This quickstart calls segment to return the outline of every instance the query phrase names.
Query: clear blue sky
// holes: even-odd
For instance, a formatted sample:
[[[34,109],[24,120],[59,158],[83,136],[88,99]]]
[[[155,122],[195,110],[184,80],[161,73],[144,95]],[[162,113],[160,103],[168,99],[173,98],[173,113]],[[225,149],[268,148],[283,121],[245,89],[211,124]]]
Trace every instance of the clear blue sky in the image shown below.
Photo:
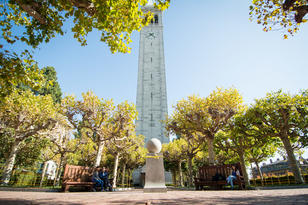
[[[245,103],[250,104],[256,98],[264,97],[266,93],[280,89],[294,93],[307,87],[308,65],[307,57],[308,33],[308,25],[303,25],[296,35],[287,40],[283,40],[281,32],[263,32],[261,26],[249,20],[249,6],[251,1],[243,0],[188,0],[172,0],[170,7],[164,14],[164,37],[168,100],[169,112],[171,112],[171,107],[179,100],[193,94],[198,94],[205,97],[218,86],[226,88],[233,86],[238,89],[243,96]],[[139,33],[135,32],[132,37],[133,41],[131,45],[133,51],[129,54],[111,54],[108,47],[103,43],[99,41],[99,32],[92,32],[88,37],[88,46],[83,47],[74,39],[68,28],[65,36],[56,37],[47,44],[43,44],[35,53],[35,58],[39,63],[40,67],[47,66],[55,67],[62,90],[65,94],[74,94],[80,98],[82,92],[92,90],[101,98],[112,98],[118,103],[125,100],[135,102],[136,97],[138,62]]]

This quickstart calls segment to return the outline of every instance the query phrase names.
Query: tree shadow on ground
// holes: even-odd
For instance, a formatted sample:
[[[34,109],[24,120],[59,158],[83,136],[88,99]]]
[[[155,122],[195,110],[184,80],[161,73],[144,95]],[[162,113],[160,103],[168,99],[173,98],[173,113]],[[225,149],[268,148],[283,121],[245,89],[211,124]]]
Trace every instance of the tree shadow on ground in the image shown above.
[[[0,205],[42,205],[53,204],[58,205],[56,204],[67,205],[65,204],[74,205],[80,205],[85,203],[75,203],[63,201],[55,201],[51,198],[47,198],[45,199],[35,200],[17,199],[0,199]]]
[[[271,204],[275,205],[277,204],[281,205],[288,204],[308,204],[308,194],[300,194],[302,195],[282,196],[272,196],[274,197],[266,196],[242,197],[223,197],[208,198],[210,197],[204,198],[200,197],[196,198],[186,198],[186,197],[175,199],[177,200],[171,199],[154,199],[145,201],[125,200],[116,200],[109,203],[111,204],[126,204],[137,205],[146,204],[146,202],[151,202],[151,205],[157,204],[162,205],[166,205],[189,204],[206,204],[204,205],[213,204],[250,204],[258,204],[256,205]]]
[[[115,198],[110,200],[110,198],[107,199],[108,202],[104,202],[104,198],[98,197],[96,204],[107,204],[144,205],[148,202],[151,202],[151,205],[157,205],[155,204],[164,205],[190,204],[201,204],[205,205],[212,204],[246,204],[244,205],[255,204],[259,205],[268,204],[272,205],[299,204],[308,204],[308,194],[300,194],[288,196],[251,196],[247,197],[243,196],[223,196],[223,194],[219,197],[208,197],[196,196],[192,198],[188,197],[184,193],[182,197],[178,197],[174,199],[170,199],[165,197],[156,199],[136,199],[127,197],[127,199],[119,200]],[[0,199],[0,205],[34,205],[61,204],[65,205],[67,204],[74,205],[89,204],[89,201],[85,200],[78,202],[74,202],[68,201],[65,198],[61,199],[56,199],[53,197],[46,197],[32,200],[30,199]]]

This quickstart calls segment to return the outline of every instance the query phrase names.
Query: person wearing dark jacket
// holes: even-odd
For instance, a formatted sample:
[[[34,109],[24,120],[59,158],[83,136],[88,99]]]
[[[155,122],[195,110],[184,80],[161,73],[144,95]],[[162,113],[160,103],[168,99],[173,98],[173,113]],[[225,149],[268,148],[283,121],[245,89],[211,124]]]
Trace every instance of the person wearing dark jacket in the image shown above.
[[[101,191],[105,190],[104,189],[104,184],[103,180],[99,177],[100,168],[98,167],[96,167],[92,176],[92,182],[95,182],[95,188],[96,186],[100,186],[101,187]],[[93,188],[93,191],[97,191],[95,190],[97,189]]]
[[[109,175],[108,170],[107,171],[106,167],[103,167],[101,171],[99,172],[99,176],[102,181],[103,181],[103,185],[105,189],[109,188],[111,191],[111,186],[109,182],[109,178],[108,180]]]

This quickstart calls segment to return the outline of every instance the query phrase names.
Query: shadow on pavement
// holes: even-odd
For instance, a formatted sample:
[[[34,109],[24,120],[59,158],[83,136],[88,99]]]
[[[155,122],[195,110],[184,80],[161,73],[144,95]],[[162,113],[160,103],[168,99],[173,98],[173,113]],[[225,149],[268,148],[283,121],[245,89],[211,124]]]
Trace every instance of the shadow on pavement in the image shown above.
[[[84,203],[74,203],[62,201],[52,201],[54,200],[49,198],[47,199],[33,200],[15,199],[0,199],[0,205],[35,205],[54,204],[69,205],[80,205]]]
[[[133,205],[146,204],[147,201],[151,201],[151,205],[155,204],[164,205],[189,204],[235,204],[263,204],[271,204],[275,205],[280,204],[278,205],[287,204],[308,204],[308,193],[307,195],[303,194],[299,195],[287,196],[281,196],[277,197],[277,196],[270,197],[266,196],[266,197],[262,196],[248,197],[247,198],[241,197],[235,197],[229,198],[231,197],[209,198],[204,198],[200,197],[196,198],[180,198],[175,200],[169,199],[160,199],[154,200],[156,199],[150,200],[145,201],[123,200],[113,201],[108,204],[129,204]]]

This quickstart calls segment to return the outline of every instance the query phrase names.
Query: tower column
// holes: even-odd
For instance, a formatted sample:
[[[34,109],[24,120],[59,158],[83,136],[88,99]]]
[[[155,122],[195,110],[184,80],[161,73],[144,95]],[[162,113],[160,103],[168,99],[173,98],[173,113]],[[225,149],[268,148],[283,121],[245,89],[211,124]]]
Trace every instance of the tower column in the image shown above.
[[[164,133],[165,128],[162,122],[167,117],[167,99],[166,84],[165,65],[164,52],[163,35],[162,12],[154,7],[152,2],[150,1],[143,9],[145,12],[150,11],[154,14],[154,17],[149,25],[145,27],[141,30],[140,35],[138,74],[137,97],[136,103],[138,114],[138,119],[136,125],[136,132],[145,136],[145,143],[152,138],[158,138],[163,143],[169,143],[169,138]]]

